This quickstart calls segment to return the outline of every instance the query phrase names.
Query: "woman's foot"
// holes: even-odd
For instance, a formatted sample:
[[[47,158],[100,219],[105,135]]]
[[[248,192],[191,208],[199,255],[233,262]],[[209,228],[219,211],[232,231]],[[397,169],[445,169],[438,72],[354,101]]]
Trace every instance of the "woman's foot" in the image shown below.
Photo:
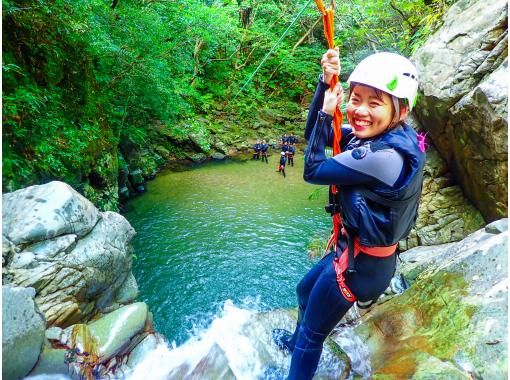
[[[293,334],[289,331],[284,329],[275,329],[272,331],[272,335],[273,341],[279,349],[289,354],[292,353],[294,346],[294,342],[292,342],[292,338]]]

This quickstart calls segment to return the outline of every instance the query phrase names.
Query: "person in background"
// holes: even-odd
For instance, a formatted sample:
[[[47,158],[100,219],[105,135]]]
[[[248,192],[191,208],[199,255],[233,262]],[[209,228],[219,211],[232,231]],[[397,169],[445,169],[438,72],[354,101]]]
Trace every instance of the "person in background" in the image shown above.
[[[294,145],[290,144],[289,145],[287,155],[288,163],[290,166],[294,166],[294,161],[295,149]]]
[[[252,158],[253,159],[259,160],[260,156],[261,147],[260,140],[257,140],[253,147],[254,152]]]
[[[281,148],[281,150],[287,157],[288,150],[289,152],[289,147],[288,142],[284,142]]]
[[[423,169],[425,161],[424,146],[418,142],[424,139],[403,121],[415,105],[418,86],[418,74],[414,65],[405,57],[391,53],[377,53],[367,57],[358,64],[348,79],[349,91],[346,112],[348,125],[342,126],[341,153],[328,159],[324,149],[333,142],[332,121],[335,110],[343,102],[343,90],[339,84],[332,90],[328,89],[332,77],[340,73],[338,49],[330,49],[323,56],[321,62],[323,73],[310,108],[305,133],[308,143],[305,158],[304,179],[309,183],[323,185],[337,185],[340,191],[332,197],[329,212],[340,213],[342,221],[334,250],[326,254],[304,277],[297,286],[298,306],[298,320],[294,334],[280,328],[273,331],[273,338],[278,347],[292,354],[288,379],[312,379],[317,368],[324,341],[348,310],[358,301],[364,303],[376,301],[388,286],[395,272],[398,242],[407,237],[416,220],[423,179]]]
[[[286,176],[285,172],[286,160],[286,156],[285,152],[282,151],[281,154],[278,169],[277,171],[284,175],[284,179]]]
[[[268,149],[269,147],[265,140],[262,140],[262,142],[260,146],[261,148],[261,152],[262,162],[266,162],[267,165],[268,161]]]
[[[286,132],[282,137],[280,141],[280,146],[282,146],[286,143],[288,143],[288,136]]]

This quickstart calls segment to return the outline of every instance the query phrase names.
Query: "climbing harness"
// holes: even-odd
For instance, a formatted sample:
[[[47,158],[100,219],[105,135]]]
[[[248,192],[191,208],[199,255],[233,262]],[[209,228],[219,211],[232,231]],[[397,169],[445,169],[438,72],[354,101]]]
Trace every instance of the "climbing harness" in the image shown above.
[[[388,257],[395,253],[398,244],[384,247],[368,247],[361,244],[356,232],[344,226],[341,217],[341,208],[339,200],[339,190],[337,186],[331,184],[329,194],[329,203],[324,209],[332,215],[333,228],[332,233],[327,245],[324,255],[333,247],[334,252],[338,253],[338,240],[341,234],[347,241],[347,246],[340,255],[335,258],[333,262],[334,267],[337,277],[337,282],[340,290],[345,299],[351,302],[356,301],[356,297],[353,292],[349,289],[345,282],[344,273],[352,273],[356,272],[354,265],[354,258],[361,252],[371,256],[380,257]],[[324,32],[328,45],[329,50],[334,48],[334,1],[332,0],[332,5],[331,9],[326,9],[322,0],[315,0],[318,8],[323,16]],[[337,106],[333,117],[333,157],[341,152],[340,142],[342,137],[341,127],[343,116],[339,108]],[[334,75],[329,86],[332,91],[339,81],[338,75]]]
[[[352,251],[353,259],[361,252],[368,255],[381,258],[389,257],[395,253],[398,243],[390,246],[382,247],[368,247],[361,244],[358,237],[352,238],[348,237],[348,245],[344,250],[340,256],[340,258],[336,258],[333,261],[334,268],[337,276],[337,281],[340,290],[345,299],[351,302],[353,302],[357,300],[356,296],[351,291],[346,284],[344,274],[348,267],[348,261],[350,258],[349,251]]]

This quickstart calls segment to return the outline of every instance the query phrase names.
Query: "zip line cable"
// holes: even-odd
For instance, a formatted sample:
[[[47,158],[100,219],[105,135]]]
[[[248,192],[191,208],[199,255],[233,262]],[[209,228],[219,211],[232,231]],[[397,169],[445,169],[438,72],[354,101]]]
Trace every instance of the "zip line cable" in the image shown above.
[[[306,9],[312,1],[313,0],[309,0],[306,5],[302,8],[294,19],[288,27],[284,32],[276,43],[266,55],[263,59],[262,61],[255,70],[250,76],[239,91],[238,91],[234,97],[229,103],[229,104],[234,101],[237,97],[245,88],[253,78],[258,71],[273,52],[279,44],[283,39],[290,29],[299,18],[301,15]]]

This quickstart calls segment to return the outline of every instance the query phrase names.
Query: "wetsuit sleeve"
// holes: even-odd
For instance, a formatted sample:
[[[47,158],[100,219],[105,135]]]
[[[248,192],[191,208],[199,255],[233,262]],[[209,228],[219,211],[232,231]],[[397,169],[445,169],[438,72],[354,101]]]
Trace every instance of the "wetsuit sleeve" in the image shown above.
[[[322,108],[324,100],[324,96],[325,92],[329,89],[329,85],[322,81],[322,73],[319,77],[319,82],[311,104],[309,111],[304,135],[306,140],[309,140],[314,127],[317,121],[319,112]],[[351,129],[349,125],[342,125],[342,140],[340,143],[342,147],[350,140],[345,138],[351,133]],[[328,132],[328,137],[327,146],[332,146],[333,138],[333,129],[330,122],[329,124],[330,128]]]
[[[324,101],[324,96],[325,92],[330,86],[322,81],[322,75],[320,75],[319,80],[309,111],[304,135],[305,139],[310,140],[310,137],[317,120],[318,120],[318,113],[321,109]]]
[[[324,152],[328,136],[328,127],[331,123],[332,116],[320,111],[316,125],[312,133],[305,157],[304,179],[309,183],[323,185],[345,185],[368,184],[378,185],[382,184],[393,187],[397,185],[404,171],[404,161],[402,156],[393,149],[387,149],[371,151],[369,146],[365,145],[352,150],[345,151],[328,160]]]

